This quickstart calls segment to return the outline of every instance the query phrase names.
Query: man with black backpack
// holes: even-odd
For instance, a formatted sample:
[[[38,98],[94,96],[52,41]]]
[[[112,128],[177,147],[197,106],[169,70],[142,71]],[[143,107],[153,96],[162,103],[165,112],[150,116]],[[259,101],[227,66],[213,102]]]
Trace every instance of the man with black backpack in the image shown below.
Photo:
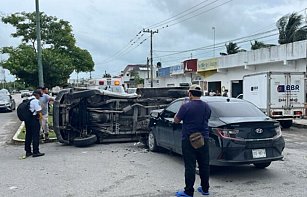
[[[42,117],[41,111],[42,109],[39,102],[39,98],[41,97],[41,92],[40,90],[36,90],[32,93],[34,94],[28,99],[30,100],[29,104],[29,108],[28,108],[30,112],[27,117],[24,118],[26,130],[25,145],[26,157],[32,156],[35,157],[43,156],[45,154],[40,152],[39,151],[40,130],[40,120]],[[33,153],[31,150],[31,142],[33,145]]]

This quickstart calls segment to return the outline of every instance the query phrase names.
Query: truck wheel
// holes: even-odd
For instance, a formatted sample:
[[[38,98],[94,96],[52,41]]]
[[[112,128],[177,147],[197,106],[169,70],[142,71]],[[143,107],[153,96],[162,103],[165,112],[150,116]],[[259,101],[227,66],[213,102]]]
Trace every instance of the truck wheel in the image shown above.
[[[73,145],[77,147],[84,147],[89,146],[96,143],[97,139],[97,136],[95,135],[91,135],[89,136],[81,138],[83,137],[77,137],[73,139]]]
[[[157,146],[156,139],[152,131],[151,130],[148,136],[148,146],[149,150],[153,152],[157,152],[159,147]]]
[[[263,169],[267,167],[272,163],[270,162],[267,162],[263,163],[254,163],[254,166],[259,169]]]
[[[281,120],[280,123],[281,127],[286,129],[291,127],[292,125],[292,120]]]

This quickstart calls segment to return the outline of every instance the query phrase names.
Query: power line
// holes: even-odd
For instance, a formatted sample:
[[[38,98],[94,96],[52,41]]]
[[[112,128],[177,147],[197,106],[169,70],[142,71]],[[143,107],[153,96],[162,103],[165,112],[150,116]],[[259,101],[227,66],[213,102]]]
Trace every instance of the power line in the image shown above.
[[[272,30],[268,31],[251,35],[227,41],[216,44],[216,48],[217,47],[222,45],[223,47],[225,43],[232,42],[241,43],[243,42],[239,40],[241,40],[249,38],[247,41],[264,38],[263,37],[258,38],[255,36],[263,35],[269,33],[271,33],[276,31],[278,30]],[[212,49],[213,45],[209,45],[207,46],[201,47],[185,50],[184,50],[169,54],[156,57],[154,58],[159,58],[171,56],[183,53],[195,51],[199,50]],[[267,37],[274,36],[274,35],[278,35],[278,33],[276,34],[272,34],[272,35],[264,36]],[[243,41],[246,42],[246,41],[247,40]]]
[[[121,55],[131,48],[134,44],[135,45],[138,40],[140,40],[140,38],[145,34],[140,34],[142,33],[141,31],[137,34],[136,35],[136,36],[132,38],[126,46],[120,50],[116,52],[112,55],[106,59],[102,61],[102,63],[107,62],[108,62],[116,57]]]
[[[206,7],[219,1],[220,0],[216,0],[212,2],[202,6],[198,8],[197,7],[209,1],[210,0],[205,0],[194,6],[174,16],[160,22],[153,25],[149,26],[151,28],[156,26],[158,27],[162,25],[179,19],[194,13]],[[122,56],[122,54],[126,54],[126,51],[130,49],[131,47],[131,42],[132,44],[136,43],[139,38],[139,33],[140,35],[142,31],[141,31],[132,39],[131,39],[129,43],[122,49],[113,54],[112,56],[104,60],[103,63],[113,61],[113,59],[117,57]],[[193,15],[193,16],[178,22],[171,24],[171,26],[190,19],[195,17],[201,14],[203,14],[206,12],[202,12],[197,15]],[[234,0],[229,0],[229,1],[214,7],[206,11],[210,11],[227,3]],[[167,28],[165,27],[161,27],[160,29]],[[136,48],[135,46],[134,50]],[[198,9],[193,9],[196,8]]]
[[[215,1],[200,7],[194,10],[193,9],[204,3],[209,1],[210,0],[205,0],[198,4],[177,14],[171,17],[160,22],[150,26],[147,28],[156,28],[160,26],[164,25],[168,23],[179,19],[191,14],[191,13],[195,13],[195,11],[197,11],[206,7],[211,4],[216,2],[220,0],[215,0]]]
[[[119,54],[117,55],[124,56],[126,55],[141,45],[145,43],[145,41],[147,41],[150,36],[144,39],[136,45],[134,47],[130,46],[125,50],[124,50]],[[107,64],[114,61],[116,59],[110,59],[107,61],[103,61],[105,62],[94,64],[97,65]]]
[[[161,29],[168,28],[170,27],[186,21],[198,16],[206,13],[213,10],[226,4],[234,0],[230,0],[228,1],[213,7],[209,9],[203,11],[199,13],[193,15],[189,17],[174,23],[170,24],[167,25],[160,28],[159,27],[159,31]],[[215,3],[220,0],[216,0],[208,4],[207,5],[207,6]],[[173,19],[171,22],[174,21]]]

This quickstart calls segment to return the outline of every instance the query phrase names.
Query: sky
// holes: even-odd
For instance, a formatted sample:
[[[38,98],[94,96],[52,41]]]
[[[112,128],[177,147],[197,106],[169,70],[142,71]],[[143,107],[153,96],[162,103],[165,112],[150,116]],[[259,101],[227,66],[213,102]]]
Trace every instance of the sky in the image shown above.
[[[159,32],[153,34],[153,63],[161,62],[163,67],[178,65],[183,61],[191,58],[206,59],[219,56],[219,52],[225,52],[225,43],[232,41],[238,41],[238,45],[243,49],[250,50],[250,41],[256,40],[276,44],[278,37],[275,32],[269,30],[276,30],[276,21],[284,15],[297,11],[307,19],[307,0],[302,0],[40,0],[40,11],[50,16],[54,16],[67,21],[71,24],[77,42],[77,46],[90,52],[95,64],[95,71],[91,73],[93,78],[99,78],[106,72],[117,76],[129,64],[146,64],[146,58],[150,56],[150,33],[141,32],[144,28]],[[35,12],[35,0],[0,0],[0,16],[7,15],[18,12]],[[0,23],[0,47],[9,46],[18,46],[20,40],[9,35],[16,31],[12,26]],[[81,73],[78,77],[89,78],[89,73]],[[7,80],[14,79],[6,70]],[[76,78],[76,74],[72,73],[71,78]],[[2,60],[8,57],[0,55]],[[191,50],[191,49],[203,48],[200,50]]]

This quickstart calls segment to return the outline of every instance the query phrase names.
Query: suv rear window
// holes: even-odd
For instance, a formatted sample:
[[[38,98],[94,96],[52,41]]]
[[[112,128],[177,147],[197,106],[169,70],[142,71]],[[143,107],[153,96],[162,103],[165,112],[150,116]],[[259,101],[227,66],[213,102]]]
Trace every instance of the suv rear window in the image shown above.
[[[209,105],[212,111],[212,115],[219,117],[261,117],[265,116],[265,114],[255,106],[252,104],[248,102],[208,102]]]

